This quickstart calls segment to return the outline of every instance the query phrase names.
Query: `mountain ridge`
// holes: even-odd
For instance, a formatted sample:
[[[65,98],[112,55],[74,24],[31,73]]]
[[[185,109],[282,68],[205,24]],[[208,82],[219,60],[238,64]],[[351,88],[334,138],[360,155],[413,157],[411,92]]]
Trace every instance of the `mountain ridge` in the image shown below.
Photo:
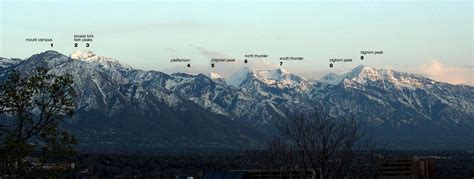
[[[351,71],[342,75],[330,74],[317,81],[306,80],[283,69],[263,70],[244,68],[229,80],[215,73],[203,74],[172,73],[168,74],[157,71],[146,71],[133,68],[111,58],[98,56],[90,52],[76,52],[69,56],[53,51],[48,51],[33,55],[29,59],[9,63],[0,69],[0,81],[13,69],[28,75],[36,67],[41,66],[49,68],[51,72],[60,74],[71,73],[74,78],[74,84],[79,96],[76,105],[78,114],[74,123],[68,124],[69,128],[77,132],[83,143],[92,144],[106,140],[115,144],[124,142],[113,137],[116,134],[140,144],[157,145],[184,145],[259,146],[272,132],[272,127],[278,119],[285,118],[287,114],[320,108],[335,117],[356,116],[360,123],[381,131],[396,138],[407,130],[411,130],[414,137],[422,136],[427,137],[442,131],[455,133],[467,129],[461,135],[474,136],[473,132],[467,131],[474,128],[474,87],[438,82],[419,75],[362,66],[358,66]],[[86,127],[93,131],[85,132]],[[110,131],[102,133],[98,131]]]

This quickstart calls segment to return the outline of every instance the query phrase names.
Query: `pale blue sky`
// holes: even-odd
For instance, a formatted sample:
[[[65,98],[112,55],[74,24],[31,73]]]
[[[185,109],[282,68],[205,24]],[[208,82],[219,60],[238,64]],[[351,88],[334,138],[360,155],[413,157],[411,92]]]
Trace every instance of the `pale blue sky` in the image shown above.
[[[467,70],[467,78],[472,78],[473,9],[471,1],[451,2],[399,2],[395,1],[375,3],[371,1],[343,2],[255,2],[197,2],[191,3],[187,2],[111,1],[102,2],[98,1],[10,1],[2,0],[0,5],[1,29],[1,37],[0,56],[25,58],[45,50],[52,49],[66,54],[87,48],[73,48],[73,34],[95,34],[94,41],[89,49],[100,55],[112,57],[140,69],[173,71],[188,70],[181,64],[169,64],[169,58],[192,58],[193,70],[203,72],[208,70],[210,58],[224,56],[242,60],[245,53],[268,54],[270,63],[278,63],[280,56],[305,56],[304,62],[287,62],[283,68],[310,76],[317,76],[325,72],[341,72],[361,64],[379,68],[392,68],[404,71],[416,71],[418,66],[429,65],[434,61],[456,68]],[[53,38],[55,47],[51,49],[48,44],[25,42],[27,37],[46,37]],[[385,54],[380,56],[367,56],[363,62],[358,60],[360,50],[383,50]],[[336,64],[335,68],[328,68],[329,58],[354,58],[354,63]],[[224,73],[228,73],[244,64],[238,64],[217,66],[214,70]],[[259,67],[265,64],[253,64]]]

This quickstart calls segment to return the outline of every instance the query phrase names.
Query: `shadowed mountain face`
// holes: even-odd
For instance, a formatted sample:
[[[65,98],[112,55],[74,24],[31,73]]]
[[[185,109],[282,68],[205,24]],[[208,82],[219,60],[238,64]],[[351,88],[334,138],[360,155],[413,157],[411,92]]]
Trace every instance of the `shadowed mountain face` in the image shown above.
[[[462,85],[454,85],[434,81],[423,76],[361,66],[344,75],[329,74],[317,81],[308,81],[283,69],[267,70],[243,69],[230,77],[225,79],[214,73],[208,76],[200,74],[196,75],[182,73],[168,74],[155,71],[142,71],[120,63],[112,58],[98,56],[91,52],[76,52],[68,56],[52,51],[46,51],[24,60],[0,58],[0,79],[5,79],[11,70],[17,70],[27,75],[35,68],[40,66],[49,68],[52,73],[62,74],[68,73],[74,76],[74,83],[78,96],[76,103],[77,111],[75,117],[65,125],[76,133],[83,145],[123,145],[139,147],[180,146],[258,147],[270,135],[276,119],[283,118],[289,113],[317,108],[325,110],[335,117],[355,117],[362,124],[376,134],[391,139],[403,137],[447,139],[452,136],[457,137],[472,138],[474,129],[474,87]]]

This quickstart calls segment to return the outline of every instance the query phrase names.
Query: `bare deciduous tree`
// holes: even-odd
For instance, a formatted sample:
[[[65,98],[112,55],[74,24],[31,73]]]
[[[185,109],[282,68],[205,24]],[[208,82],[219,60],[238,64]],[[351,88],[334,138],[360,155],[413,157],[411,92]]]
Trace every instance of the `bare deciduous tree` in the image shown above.
[[[370,138],[366,138],[353,117],[348,119],[338,119],[316,110],[302,114],[297,114],[287,118],[280,120],[277,128],[279,133],[268,144],[266,151],[266,164],[267,168],[290,170],[304,170],[311,169],[320,173],[323,178],[343,178],[347,176],[354,170],[357,164],[360,169],[360,162],[367,164],[371,163],[370,158],[374,156],[375,142]]]

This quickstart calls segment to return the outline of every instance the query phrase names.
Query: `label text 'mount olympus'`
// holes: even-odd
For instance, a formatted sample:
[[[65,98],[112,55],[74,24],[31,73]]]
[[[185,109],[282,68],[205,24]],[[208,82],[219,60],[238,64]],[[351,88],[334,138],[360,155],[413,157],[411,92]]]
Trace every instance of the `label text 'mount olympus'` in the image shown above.
[[[26,38],[25,41],[30,42],[51,42],[54,40],[51,38]]]

